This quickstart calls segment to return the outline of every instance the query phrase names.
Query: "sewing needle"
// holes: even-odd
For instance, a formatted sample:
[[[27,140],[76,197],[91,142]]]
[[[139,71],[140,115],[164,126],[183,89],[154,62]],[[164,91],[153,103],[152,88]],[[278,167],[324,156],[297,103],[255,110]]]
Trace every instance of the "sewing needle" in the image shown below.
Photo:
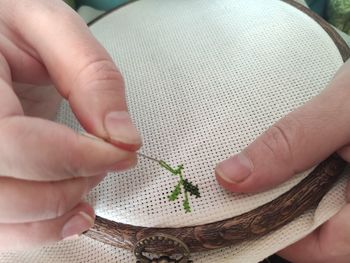
[[[137,153],[138,155],[150,160],[155,162],[160,163],[160,160],[157,159],[146,155],[142,153],[138,152]]]
[[[158,163],[159,165],[160,161],[160,160],[157,159],[144,154],[139,152],[136,152],[136,154],[142,157]],[[84,132],[80,132],[80,134],[86,137],[100,141],[106,141],[102,139],[88,133]]]

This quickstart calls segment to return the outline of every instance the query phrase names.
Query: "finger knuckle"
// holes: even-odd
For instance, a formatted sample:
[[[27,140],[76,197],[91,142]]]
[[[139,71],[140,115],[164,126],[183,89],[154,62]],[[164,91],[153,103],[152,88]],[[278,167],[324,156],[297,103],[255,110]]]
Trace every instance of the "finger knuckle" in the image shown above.
[[[63,172],[66,178],[77,178],[81,177],[86,176],[86,171],[82,168],[84,167],[83,163],[84,163],[83,157],[84,159],[84,154],[81,150],[81,146],[79,143],[79,139],[75,139],[77,140],[72,140],[69,146],[70,151],[68,152],[63,165]]]
[[[265,147],[271,152],[275,159],[286,163],[290,163],[293,161],[294,153],[295,140],[299,137],[302,129],[297,120],[293,117],[287,116],[275,124],[266,131],[262,136],[262,142]]]
[[[49,182],[47,187],[46,190],[46,198],[47,216],[45,216],[49,219],[56,218],[61,216],[66,213],[68,208],[69,204],[66,194],[63,188],[59,187],[57,182]]]
[[[83,67],[77,77],[77,81],[79,86],[85,89],[87,89],[97,82],[110,81],[117,81],[123,84],[123,79],[121,74],[118,70],[115,65],[111,60],[104,58],[95,58]],[[109,87],[107,86],[101,85],[99,88]]]

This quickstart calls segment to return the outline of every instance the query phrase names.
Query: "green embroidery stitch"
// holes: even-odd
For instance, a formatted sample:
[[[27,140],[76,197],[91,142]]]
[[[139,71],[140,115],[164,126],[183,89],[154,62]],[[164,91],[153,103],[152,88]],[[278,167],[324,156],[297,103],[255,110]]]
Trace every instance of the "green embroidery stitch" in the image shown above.
[[[168,197],[170,201],[175,201],[178,197],[180,193],[181,195],[181,182],[179,182],[176,186],[175,188]]]
[[[179,165],[176,169],[173,168],[165,162],[161,160],[158,163],[164,168],[170,172],[174,175],[179,177],[179,180],[173,191],[172,190],[168,198],[170,201],[174,201],[178,199],[180,194],[183,192],[183,196],[184,198],[183,203],[183,207],[185,211],[185,213],[187,213],[191,212],[191,209],[189,201],[189,193],[191,196],[193,195],[197,198],[201,197],[200,196],[198,185],[193,185],[188,179],[184,179],[182,172],[183,168],[184,169],[183,165]]]
[[[176,167],[178,168],[174,168],[165,162],[165,161],[154,158],[141,153],[137,153],[138,155],[148,159],[152,161],[157,162],[160,166],[164,168],[174,175],[179,177],[179,179],[175,187],[168,196],[169,201],[174,201],[178,199],[181,193],[183,193],[183,207],[186,213],[192,212],[191,211],[191,209],[189,199],[189,195],[192,196],[192,194],[196,198],[202,197],[200,195],[198,185],[195,185],[187,179],[184,179],[184,177],[182,171],[184,168],[183,164]]]

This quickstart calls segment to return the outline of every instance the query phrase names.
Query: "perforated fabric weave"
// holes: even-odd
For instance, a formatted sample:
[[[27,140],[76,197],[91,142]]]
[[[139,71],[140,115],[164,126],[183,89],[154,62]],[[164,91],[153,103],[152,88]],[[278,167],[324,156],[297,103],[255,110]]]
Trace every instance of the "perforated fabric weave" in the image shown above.
[[[261,260],[305,236],[336,213],[344,204],[345,188],[346,182],[349,176],[344,176],[328,194],[320,204],[316,211],[310,211],[291,223],[274,233],[268,235],[261,239],[244,243],[233,247],[202,253],[193,254],[191,258],[195,263],[255,263]],[[0,263],[48,263],[87,263],[130,263],[135,262],[135,258],[131,252],[104,244],[83,236],[79,239],[74,241],[64,241],[52,246],[45,247],[41,249],[22,252],[6,253],[0,254]],[[345,174],[350,174],[349,170]]]
[[[134,170],[117,174],[111,174],[89,195],[88,200],[94,205],[97,215],[119,222],[144,226],[169,226],[173,227],[202,224],[232,217],[253,209],[275,198],[299,182],[308,172],[302,173],[276,189],[256,195],[239,195],[226,192],[219,187],[213,174],[216,163],[240,151],[277,120],[319,93],[327,84],[342,63],[340,54],[332,40],[315,21],[296,9],[282,2],[274,0],[191,0],[141,0],[120,9],[91,26],[91,30],[109,52],[125,77],[129,110],[144,139],[143,153],[166,161],[173,166],[184,164],[186,177],[198,184],[202,194],[200,199],[191,199],[192,213],[184,214],[181,202],[168,202],[167,196],[176,184],[176,179],[155,163],[142,159]],[[344,203],[344,189],[346,182],[343,178],[331,191],[316,210],[307,213],[281,230],[258,240],[230,248],[194,255],[195,262],[256,262],[301,238],[336,213]],[[0,262],[33,262],[71,262],[132,262],[134,257],[128,252],[82,237],[81,239],[34,251],[12,254],[4,254]],[[65,101],[57,120],[77,130],[81,129]],[[13,256],[19,261],[8,261]]]
[[[191,199],[193,212],[184,214],[181,202],[169,202],[167,197],[177,182],[177,178],[155,163],[141,159],[135,170],[112,175],[93,191],[89,200],[95,203],[97,214],[114,221],[144,226],[181,226],[201,224],[220,220],[244,213],[274,199],[299,181],[304,175],[297,176],[286,184],[271,191],[255,195],[241,195],[225,192],[217,183],[212,171],[218,162],[241,150],[278,119],[320,92],[325,86],[342,63],[340,54],[332,40],[312,19],[282,2],[271,4],[265,1],[168,1],[140,1],[123,8],[91,26],[92,32],[103,44],[116,62],[125,78],[128,103],[131,114],[144,139],[143,153],[166,161],[173,166],[184,164],[184,173],[187,178],[199,185],[203,196],[199,199]],[[59,117],[59,121],[78,127],[69,109],[65,108]],[[283,7],[283,14],[276,16]]]

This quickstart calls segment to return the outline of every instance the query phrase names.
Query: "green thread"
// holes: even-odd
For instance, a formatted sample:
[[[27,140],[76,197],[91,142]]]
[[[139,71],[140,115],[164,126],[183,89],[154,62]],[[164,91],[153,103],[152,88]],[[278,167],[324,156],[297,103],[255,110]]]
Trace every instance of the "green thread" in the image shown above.
[[[173,191],[172,190],[168,197],[169,201],[174,201],[178,199],[181,193],[183,192],[183,207],[185,211],[185,213],[187,213],[191,212],[191,209],[189,199],[189,194],[194,196],[199,199],[200,195],[198,185],[193,185],[188,179],[184,179],[182,172],[183,168],[184,169],[183,165],[180,165],[176,167],[178,168],[173,168],[165,162],[161,160],[158,163],[164,168],[170,172],[174,175],[179,177],[179,180]]]
[[[197,198],[201,197],[200,194],[199,190],[198,185],[194,185],[189,181],[186,179],[184,179],[183,184],[185,190],[190,193],[191,197],[193,195]]]
[[[175,201],[178,197],[180,193],[181,195],[181,182],[179,182],[176,186],[175,188],[168,197],[170,201]]]

